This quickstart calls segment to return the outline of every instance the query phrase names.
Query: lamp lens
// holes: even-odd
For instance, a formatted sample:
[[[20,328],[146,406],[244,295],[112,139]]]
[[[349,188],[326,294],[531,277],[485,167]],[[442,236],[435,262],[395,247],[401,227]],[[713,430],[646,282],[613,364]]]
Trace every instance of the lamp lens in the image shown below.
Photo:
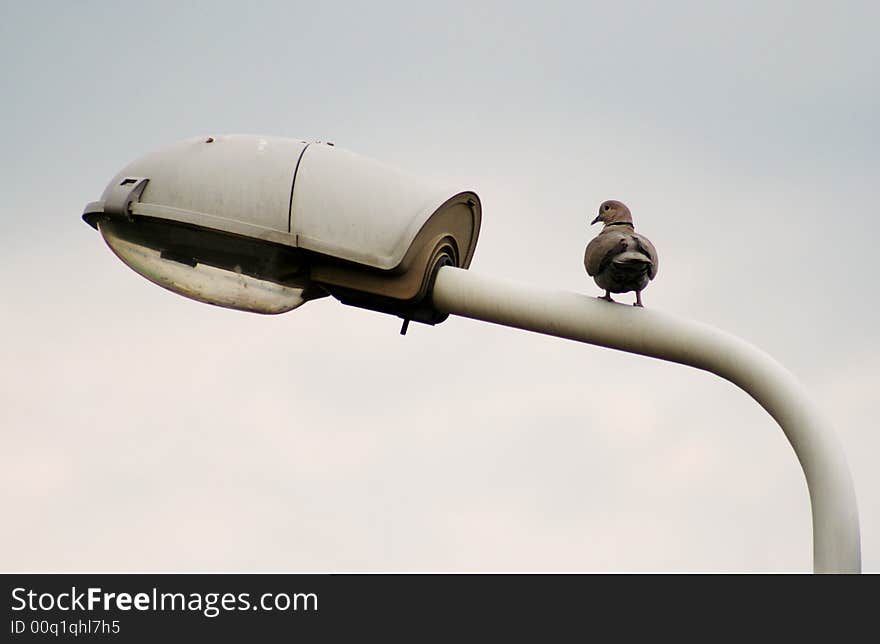
[[[155,284],[188,298],[223,307],[264,314],[276,314],[289,311],[304,303],[303,293],[307,284],[297,283],[295,267],[278,260],[279,251],[272,252],[262,249],[256,253],[246,252],[260,247],[253,243],[228,241],[228,248],[216,242],[224,237],[215,233],[178,229],[160,224],[142,222],[136,223],[107,220],[98,223],[99,230],[111,250],[130,268]],[[202,235],[197,249],[186,241],[193,235]],[[293,278],[284,280],[278,275],[284,266]]]

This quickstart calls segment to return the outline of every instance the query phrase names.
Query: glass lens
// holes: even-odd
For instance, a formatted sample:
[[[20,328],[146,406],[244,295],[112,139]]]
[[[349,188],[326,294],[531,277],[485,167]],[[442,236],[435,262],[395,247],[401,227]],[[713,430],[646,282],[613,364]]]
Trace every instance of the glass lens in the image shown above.
[[[126,225],[108,221],[97,224],[107,244],[120,259],[136,272],[157,285],[189,298],[222,307],[265,314],[276,314],[290,311],[307,301],[302,297],[304,289],[285,285],[259,278],[244,272],[241,265],[247,263],[245,257],[240,264],[228,265],[222,268],[199,262],[196,259],[151,247],[136,236],[125,235]]]

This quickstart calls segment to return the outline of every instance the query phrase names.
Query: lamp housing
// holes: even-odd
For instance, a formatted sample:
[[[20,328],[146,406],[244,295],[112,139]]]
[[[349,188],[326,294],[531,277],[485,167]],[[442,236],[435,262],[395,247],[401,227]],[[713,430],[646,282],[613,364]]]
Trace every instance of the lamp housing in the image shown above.
[[[150,281],[189,298],[225,307],[273,315],[291,310],[311,299],[331,295],[345,303],[435,325],[447,317],[434,309],[428,296],[438,269],[445,264],[467,269],[473,257],[481,222],[481,203],[473,190],[457,190],[425,180],[328,143],[265,136],[229,135],[193,138],[158,149],[127,165],[112,179],[99,200],[86,205],[82,219],[100,231],[107,244],[123,262]]]

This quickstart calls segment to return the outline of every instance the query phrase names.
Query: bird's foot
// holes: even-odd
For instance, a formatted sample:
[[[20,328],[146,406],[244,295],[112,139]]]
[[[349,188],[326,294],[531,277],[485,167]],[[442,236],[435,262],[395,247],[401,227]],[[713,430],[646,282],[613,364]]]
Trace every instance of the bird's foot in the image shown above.
[[[642,301],[641,298],[640,291],[636,291],[636,302],[632,305],[638,307],[643,307]]]
[[[637,307],[644,308],[643,304],[639,302],[637,302],[632,305],[635,307]]]
[[[610,293],[606,293],[605,295],[601,296],[597,296],[597,299],[601,299],[609,302],[613,302],[615,301],[611,298]]]

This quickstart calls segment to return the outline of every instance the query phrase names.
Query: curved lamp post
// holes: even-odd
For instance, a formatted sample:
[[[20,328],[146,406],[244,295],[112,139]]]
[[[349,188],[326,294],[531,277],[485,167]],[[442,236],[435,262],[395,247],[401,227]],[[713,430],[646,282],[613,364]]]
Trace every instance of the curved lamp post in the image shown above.
[[[433,291],[433,303],[443,312],[680,363],[711,372],[733,383],[748,393],[778,422],[797,455],[805,476],[811,500],[814,572],[860,572],[860,542],[858,513],[853,485],[844,453],[832,429],[793,375],[767,354],[739,338],[707,325],[654,310],[608,303],[597,298],[518,285],[446,266],[439,271]]]
[[[811,501],[814,572],[860,572],[860,543],[858,514],[853,485],[844,454],[831,428],[794,377],[771,357],[740,339],[709,326],[653,310],[612,304],[580,294],[548,291],[481,276],[468,271],[480,230],[481,206],[477,193],[440,187],[331,145],[268,137],[228,136],[191,139],[156,151],[130,164],[112,179],[99,201],[87,205],[82,217],[99,231],[117,256],[142,276],[178,294],[220,306],[268,314],[290,311],[309,300],[330,295],[347,304],[403,317],[402,334],[411,320],[435,325],[453,314],[685,364],[711,372],[734,383],[753,397],[781,426],[804,470]]]

